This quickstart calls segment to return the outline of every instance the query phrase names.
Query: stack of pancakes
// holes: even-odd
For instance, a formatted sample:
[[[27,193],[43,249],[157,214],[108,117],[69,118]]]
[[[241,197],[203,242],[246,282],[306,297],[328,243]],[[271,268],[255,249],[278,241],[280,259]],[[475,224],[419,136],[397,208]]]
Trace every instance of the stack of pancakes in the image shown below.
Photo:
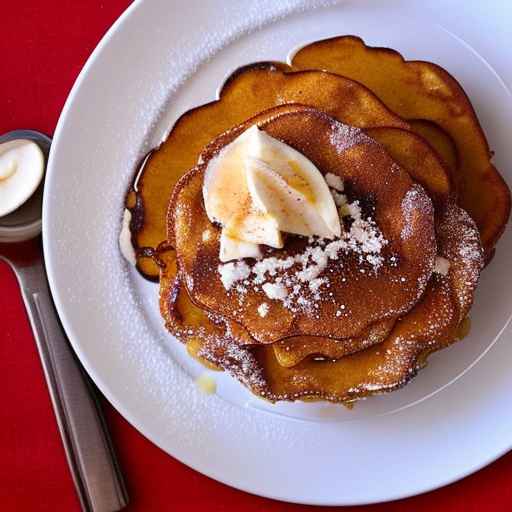
[[[224,83],[219,100],[189,111],[178,120],[165,142],[148,158],[125,201],[132,214],[132,240],[138,255],[137,266],[144,276],[160,280],[160,307],[167,329],[185,344],[190,353],[207,365],[228,371],[259,396],[274,401],[313,397],[345,403],[404,385],[425,362],[429,354],[459,339],[484,261],[489,261],[510,213],[509,189],[491,163],[489,148],[474,112],[460,85],[440,67],[424,62],[406,62],[394,51],[367,47],[355,37],[341,37],[308,45],[296,54],[290,66],[279,63],[259,63],[239,69]],[[205,212],[202,193],[204,173],[210,161],[228,144],[253,124],[307,156],[324,175],[330,173],[342,178],[350,205],[358,203],[363,220],[376,227],[381,241],[376,250],[359,238],[349,239],[356,219],[344,219],[344,236],[333,253],[326,241],[288,235],[283,249],[263,248],[263,274],[257,274],[257,260],[246,261],[251,271],[238,285],[226,289],[219,275],[219,226],[210,222]],[[261,282],[291,282],[305,266],[304,257],[310,262],[324,258],[318,287],[299,286],[286,301],[268,298]]]

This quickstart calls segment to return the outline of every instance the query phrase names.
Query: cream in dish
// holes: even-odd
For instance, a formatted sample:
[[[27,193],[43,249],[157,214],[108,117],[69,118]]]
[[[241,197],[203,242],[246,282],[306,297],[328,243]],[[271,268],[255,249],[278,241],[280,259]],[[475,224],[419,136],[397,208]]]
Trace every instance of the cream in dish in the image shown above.
[[[43,177],[44,171],[44,157],[42,152],[38,145],[30,140],[19,139],[0,144],[0,217],[8,214],[15,210],[31,197],[39,185]]]

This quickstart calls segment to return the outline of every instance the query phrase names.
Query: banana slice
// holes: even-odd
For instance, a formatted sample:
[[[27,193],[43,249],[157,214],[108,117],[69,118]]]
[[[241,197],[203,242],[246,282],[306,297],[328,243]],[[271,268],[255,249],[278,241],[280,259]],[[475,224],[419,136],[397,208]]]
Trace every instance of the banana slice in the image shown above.
[[[341,235],[341,226],[337,209],[324,177],[312,162],[296,150],[253,126],[224,148],[209,164],[206,170],[203,187],[203,194],[206,212],[210,220],[222,226],[221,237],[220,258],[222,262],[247,257],[259,257],[261,253],[258,245],[262,244],[276,248],[283,248],[282,232],[308,236],[314,235],[331,239]]]
[[[220,245],[220,262],[227,262],[231,260],[245,258],[249,257],[259,259],[262,255],[259,244],[248,242],[231,237],[227,234],[225,229],[221,230]]]
[[[301,153],[290,146],[272,137],[254,125],[247,131],[249,147],[249,158],[258,160],[266,164],[274,173],[279,175],[293,191],[303,197],[301,203],[316,211],[316,215],[324,221],[313,224],[320,226],[325,225],[330,233],[323,234],[313,228],[303,233],[295,233],[310,236],[314,235],[332,238],[341,235],[341,227],[338,212],[327,183],[324,177],[313,163]],[[293,233],[285,228],[281,227],[282,231]],[[248,161],[247,165],[251,165]]]
[[[307,200],[304,195],[291,187],[280,174],[261,160],[249,157],[246,162],[246,176],[249,191],[256,207],[275,219],[280,230],[289,233],[307,236],[315,235],[325,238],[334,238],[334,234],[328,226],[313,203]],[[328,190],[328,192],[332,202],[332,197]]]

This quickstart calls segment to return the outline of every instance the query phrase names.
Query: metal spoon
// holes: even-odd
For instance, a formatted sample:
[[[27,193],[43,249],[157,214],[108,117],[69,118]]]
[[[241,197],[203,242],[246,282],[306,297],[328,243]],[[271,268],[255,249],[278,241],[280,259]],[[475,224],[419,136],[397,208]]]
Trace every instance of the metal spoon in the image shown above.
[[[48,287],[40,242],[43,181],[38,189],[29,200],[12,213],[0,218],[0,258],[10,265],[17,277],[35,338],[70,469],[83,511],[90,512],[112,512],[122,509],[128,502],[127,494],[102,413],[92,385],[75,356],[60,324]],[[17,130],[0,137],[0,143],[16,139],[28,139],[37,143],[43,152],[47,161],[52,139],[41,133],[29,130]]]

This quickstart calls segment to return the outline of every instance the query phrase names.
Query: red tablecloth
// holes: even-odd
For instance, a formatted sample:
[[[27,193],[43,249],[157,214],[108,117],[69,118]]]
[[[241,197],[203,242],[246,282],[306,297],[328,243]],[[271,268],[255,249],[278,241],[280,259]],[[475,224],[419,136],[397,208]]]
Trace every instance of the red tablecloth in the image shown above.
[[[5,265],[0,264],[0,386],[4,393],[0,416],[0,512],[34,511],[69,512],[78,511],[79,507],[68,471],[33,340],[14,277]],[[96,1],[92,0],[27,0],[23,2],[4,0],[0,12],[0,133],[17,128],[34,128],[52,134],[65,99],[77,74],[103,34],[129,3],[125,0]],[[299,511],[313,509],[264,499],[231,489],[193,471],[159,450],[128,424],[106,401],[105,409],[127,482],[131,500],[127,512],[147,512],[172,510],[247,511]],[[402,512],[409,511],[512,511],[512,453],[484,470],[449,487],[418,497],[393,503],[345,510]]]

